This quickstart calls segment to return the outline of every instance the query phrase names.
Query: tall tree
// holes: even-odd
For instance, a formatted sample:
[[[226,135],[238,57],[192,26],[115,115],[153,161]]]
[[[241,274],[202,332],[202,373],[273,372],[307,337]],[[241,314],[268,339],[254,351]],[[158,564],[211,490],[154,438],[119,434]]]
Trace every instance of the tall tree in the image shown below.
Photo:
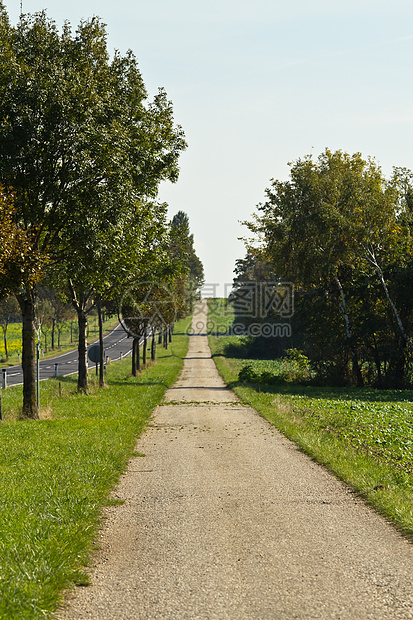
[[[184,211],[178,211],[173,218],[171,222],[171,255],[175,263],[179,265],[182,273],[180,277],[175,279],[175,292],[177,299],[178,316],[183,316],[192,311],[194,301],[199,296],[199,290],[202,286],[204,282],[204,271],[202,263],[196,253],[194,246],[194,237],[190,230],[189,217]]]
[[[79,331],[79,359],[78,390],[88,390],[86,351],[87,347],[86,332],[88,312],[96,306],[100,314],[102,306],[109,304],[117,311],[121,299],[127,290],[132,289],[141,281],[156,278],[160,267],[167,268],[169,262],[166,251],[168,240],[166,225],[166,205],[149,200],[137,202],[122,211],[116,223],[106,223],[104,227],[90,226],[87,242],[81,242],[58,270],[60,281],[68,284],[68,296],[78,315]],[[101,361],[100,383],[103,383],[103,357]],[[103,343],[101,340],[101,351],[103,356]]]
[[[0,169],[0,181],[14,189],[18,221],[33,241],[34,249],[43,260],[55,265],[64,263],[79,243],[87,244],[91,226],[100,226],[107,222],[117,222],[122,209],[133,203],[137,195],[155,195],[160,181],[166,178],[176,180],[178,172],[177,159],[185,144],[181,128],[174,125],[171,104],[161,90],[151,103],[145,107],[146,93],[135,58],[130,51],[124,58],[117,54],[110,60],[107,50],[105,28],[97,18],[82,22],[74,34],[66,22],[61,35],[54,22],[48,19],[44,12],[33,15],[22,15],[16,28],[11,26],[4,5],[0,0]],[[37,417],[34,364],[35,325],[34,314],[37,287],[24,280],[17,294],[24,322],[23,351],[24,390],[23,400],[23,416]],[[74,230],[82,234],[75,239]]]

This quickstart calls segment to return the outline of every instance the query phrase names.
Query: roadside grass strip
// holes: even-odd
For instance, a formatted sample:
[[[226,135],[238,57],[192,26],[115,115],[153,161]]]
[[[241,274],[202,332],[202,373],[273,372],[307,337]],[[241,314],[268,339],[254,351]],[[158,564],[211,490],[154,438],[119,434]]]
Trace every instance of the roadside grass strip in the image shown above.
[[[131,358],[107,366],[107,387],[100,389],[95,385],[95,378],[91,375],[91,389],[88,395],[76,394],[76,376],[48,380],[41,384],[41,421],[16,421],[15,417],[21,398],[21,386],[2,391],[5,421],[0,424],[0,618],[25,620],[50,617],[60,602],[63,590],[72,586],[88,584],[87,568],[101,522],[102,506],[111,503],[110,493],[125,470],[131,457],[143,456],[134,452],[136,440],[168,387],[174,383],[181,369],[188,344],[186,332],[190,319],[178,323],[169,350],[157,347],[157,362],[146,369],[136,378],[130,376]],[[58,395],[61,381],[62,397]]]
[[[413,392],[409,390],[386,390],[347,388],[322,388],[280,380],[278,384],[272,385],[239,382],[239,372],[248,364],[256,373],[271,372],[275,375],[283,373],[280,361],[232,358],[225,355],[227,343],[234,350],[234,337],[216,336],[210,333],[209,340],[213,356],[219,372],[225,381],[244,402],[250,405],[309,456],[326,467],[339,478],[351,486],[355,491],[406,535],[413,540]]]

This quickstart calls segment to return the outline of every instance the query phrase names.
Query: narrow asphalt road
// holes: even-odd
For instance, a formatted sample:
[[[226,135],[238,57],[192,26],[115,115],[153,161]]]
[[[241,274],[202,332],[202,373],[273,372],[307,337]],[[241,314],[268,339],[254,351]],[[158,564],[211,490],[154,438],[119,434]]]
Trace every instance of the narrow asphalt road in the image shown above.
[[[182,619],[349,619],[353,620],[413,618],[413,546],[330,474],[301,453],[252,409],[241,404],[222,382],[211,359],[205,330],[191,337],[189,351],[180,380],[167,393],[164,403],[155,410],[151,425],[138,442],[137,450],[147,455],[132,460],[115,493],[125,504],[109,508],[91,576],[92,586],[70,593],[58,617],[62,620],[126,620],[167,618]],[[193,325],[206,318],[203,305]]]
[[[63,376],[76,373],[78,369],[78,353],[76,349],[53,357],[40,360],[40,381],[55,377],[55,366],[57,363],[57,376]],[[129,338],[120,324],[107,335],[104,338],[104,346],[105,354],[113,361],[130,354],[132,347],[132,338]],[[22,369],[21,365],[17,365],[6,368],[6,378],[7,386],[17,385],[22,384],[23,380]],[[89,367],[94,367],[94,364],[88,360]],[[88,345],[88,351],[94,344],[93,342]]]

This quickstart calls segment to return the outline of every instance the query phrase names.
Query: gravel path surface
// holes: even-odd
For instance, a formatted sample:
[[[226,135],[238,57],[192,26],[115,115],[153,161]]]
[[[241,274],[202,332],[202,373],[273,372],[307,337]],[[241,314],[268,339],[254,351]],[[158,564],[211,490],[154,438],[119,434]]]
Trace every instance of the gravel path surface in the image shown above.
[[[150,426],[138,442],[137,449],[146,457],[134,458],[115,493],[125,504],[107,510],[107,518],[91,577],[92,585],[70,594],[60,620],[128,620],[160,618],[191,619],[352,619],[413,618],[413,546],[330,474],[301,453],[252,409],[241,404],[222,382],[211,359],[206,334],[191,336],[189,351],[180,380],[167,393],[164,403],[156,409]],[[202,315],[196,314],[197,326]]]

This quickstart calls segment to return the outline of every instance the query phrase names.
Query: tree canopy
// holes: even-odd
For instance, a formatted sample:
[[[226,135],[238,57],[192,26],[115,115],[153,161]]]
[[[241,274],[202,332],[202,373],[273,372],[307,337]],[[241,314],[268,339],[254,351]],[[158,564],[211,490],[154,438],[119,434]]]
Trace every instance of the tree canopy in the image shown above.
[[[290,279],[296,287],[298,304],[295,318],[295,339],[321,368],[336,367],[335,376],[361,385],[365,382],[401,386],[406,382],[413,355],[413,344],[409,335],[413,326],[413,296],[403,296],[402,288],[412,275],[412,172],[397,167],[387,180],[373,158],[364,159],[359,152],[352,155],[340,151],[332,152],[327,149],[315,160],[309,155],[290,164],[290,175],[287,181],[272,180],[266,192],[266,202],[259,205],[253,221],[245,223],[260,242],[260,253],[280,279]],[[352,362],[352,380],[348,373],[348,355]],[[253,244],[249,250],[250,260],[256,251]]]

